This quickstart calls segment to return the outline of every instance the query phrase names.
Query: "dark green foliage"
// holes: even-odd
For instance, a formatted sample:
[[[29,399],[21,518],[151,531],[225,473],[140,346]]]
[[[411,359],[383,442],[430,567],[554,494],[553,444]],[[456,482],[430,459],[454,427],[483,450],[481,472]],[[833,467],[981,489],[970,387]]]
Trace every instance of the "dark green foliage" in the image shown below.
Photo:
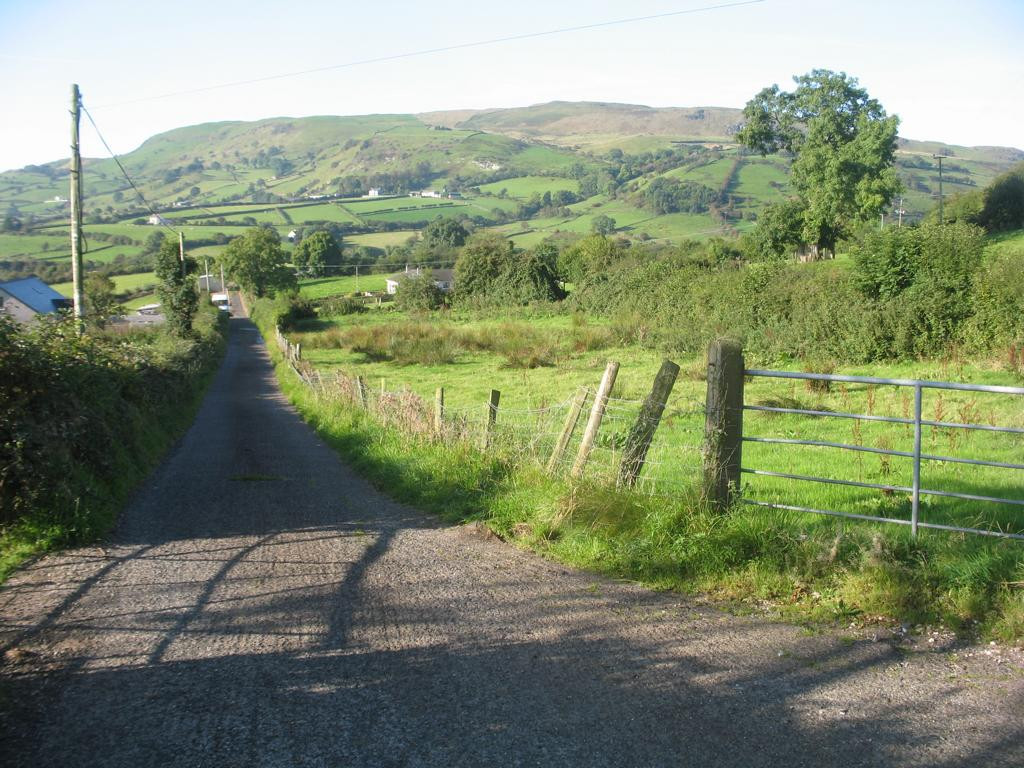
[[[976,218],[976,223],[990,232],[1018,229],[1024,227],[1024,164],[995,179],[985,190],[983,196],[983,205]]]
[[[5,529],[4,547],[18,544],[17,527],[24,523],[45,533],[21,546],[25,552],[70,541],[84,541],[102,532],[130,491],[188,417],[189,406],[223,349],[216,311],[210,308],[197,319],[198,337],[185,340],[154,331],[135,336],[77,335],[72,319],[57,318],[25,328],[0,317],[0,528]]]
[[[317,314],[314,304],[309,300],[296,295],[282,295],[275,297],[273,302],[274,310],[274,324],[283,331],[295,328],[301,321],[315,319]]]
[[[920,261],[920,239],[918,231],[912,228],[890,228],[884,231],[872,231],[852,250],[855,266],[855,274],[858,287],[864,295],[874,299],[888,299],[900,294],[913,283]]]
[[[427,225],[423,232],[423,242],[429,249],[441,246],[448,248],[460,247],[465,243],[469,233],[461,223],[451,218],[438,218]]]
[[[838,265],[807,265],[776,260],[748,264],[721,256],[724,246],[717,243],[646,254],[640,245],[617,253],[613,263],[582,275],[571,298],[572,305],[589,313],[615,318],[628,340],[686,353],[700,352],[717,335],[742,339],[749,354],[764,360],[831,359],[858,362],[945,354],[953,344],[983,353],[1024,339],[1024,254],[1008,254],[984,263],[982,232],[974,226],[949,224],[890,230],[869,236],[856,250],[854,270]]]
[[[757,258],[764,260],[770,260],[790,257],[803,244],[804,207],[799,201],[788,200],[783,202],[770,204],[766,206],[758,217],[757,226],[751,237],[754,253]]]
[[[614,218],[603,214],[593,217],[591,227],[591,231],[596,234],[603,235],[611,235],[616,229],[616,222]]]
[[[558,275],[565,281],[578,282],[588,275],[600,274],[612,264],[622,258],[622,250],[616,241],[601,235],[591,235],[580,240],[561,251],[558,257]]]
[[[644,204],[656,214],[665,214],[682,212],[703,213],[719,200],[719,192],[698,182],[682,181],[665,177],[657,177],[644,189]]]
[[[833,254],[837,242],[848,234],[853,224],[875,217],[887,204],[901,187],[893,167],[899,118],[887,115],[878,101],[871,99],[855,78],[826,70],[815,70],[794,79],[798,87],[792,92],[784,92],[776,85],[763,89],[744,108],[745,126],[736,137],[746,146],[763,154],[782,151],[795,155],[789,180],[802,209],[801,240],[818,256]]]
[[[157,281],[157,295],[160,300],[168,328],[176,335],[184,338],[192,334],[192,323],[198,308],[198,289],[192,277],[196,270],[196,261],[187,255],[182,262],[179,244],[169,240],[163,240],[158,252],[155,273]]]
[[[436,284],[431,270],[425,269],[420,272],[401,276],[395,298],[396,307],[403,311],[432,311],[440,308],[444,302],[444,294]]]
[[[563,298],[564,294],[549,264],[550,252],[546,250],[541,253],[516,251],[512,242],[494,233],[480,233],[470,239],[460,254],[455,267],[455,288],[458,301],[482,305],[500,306],[521,305],[536,301],[553,301]]]
[[[115,296],[115,284],[109,276],[99,273],[91,273],[86,276],[83,287],[86,303],[86,317],[88,322],[99,328],[104,327],[109,319],[119,311],[119,303]]]
[[[287,265],[287,257],[281,246],[280,239],[276,231],[267,227],[253,227],[239,237],[232,240],[225,249],[222,256],[227,271],[238,284],[258,297],[272,297],[278,292],[286,292],[296,289],[297,283],[295,275]]]
[[[342,261],[342,251],[335,237],[329,231],[319,230],[304,238],[294,250],[292,260],[295,267],[307,275],[314,277],[320,277],[326,274],[333,276],[338,274],[337,270],[330,268],[339,266]]]

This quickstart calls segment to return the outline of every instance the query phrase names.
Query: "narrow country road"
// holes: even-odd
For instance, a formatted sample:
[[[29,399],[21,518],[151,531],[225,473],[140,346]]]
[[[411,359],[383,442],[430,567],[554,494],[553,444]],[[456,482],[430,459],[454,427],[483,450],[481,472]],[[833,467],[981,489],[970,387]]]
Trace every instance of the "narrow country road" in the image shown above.
[[[384,497],[346,468],[297,416],[278,390],[264,346],[251,321],[234,317],[228,355],[191,430],[135,497],[106,546],[77,549],[29,563],[0,590],[0,763],[4,766],[211,766],[744,766],[1024,766],[1024,682],[1019,657],[985,647],[940,652],[906,651],[886,639],[811,633],[756,617],[733,617],[685,596],[667,595],[581,573],[433,520]]]

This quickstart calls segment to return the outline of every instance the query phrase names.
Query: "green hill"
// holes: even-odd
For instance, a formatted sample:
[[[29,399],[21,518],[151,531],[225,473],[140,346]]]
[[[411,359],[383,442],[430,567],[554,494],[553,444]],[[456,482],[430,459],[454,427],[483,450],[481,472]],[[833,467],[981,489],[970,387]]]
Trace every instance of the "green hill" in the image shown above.
[[[741,110],[715,107],[665,108],[593,102],[553,102],[523,108],[341,117],[327,116],[210,123],[180,128],[153,137],[121,158],[148,200],[185,237],[211,247],[255,223],[273,224],[284,235],[298,226],[332,223],[355,237],[391,232],[400,240],[438,215],[466,216],[480,226],[494,226],[520,242],[531,242],[558,232],[587,233],[597,216],[611,216],[620,235],[671,240],[741,231],[750,226],[764,205],[786,194],[788,159],[744,155],[732,139],[742,119]],[[0,173],[0,201],[4,230],[0,235],[0,262],[21,262],[25,271],[39,264],[67,261],[67,160]],[[943,185],[946,196],[981,187],[1024,158],[1024,151],[1002,147],[963,147],[901,139],[897,159],[906,188],[902,203],[908,217],[921,216],[935,205],[938,193],[937,153],[943,155]],[[137,257],[153,227],[145,224],[148,214],[111,159],[89,159],[84,162],[85,217],[90,259],[101,264]],[[660,211],[651,206],[650,191],[667,186],[705,202]],[[408,197],[408,191],[427,189],[458,193],[452,197]],[[374,186],[384,197],[363,197]]]

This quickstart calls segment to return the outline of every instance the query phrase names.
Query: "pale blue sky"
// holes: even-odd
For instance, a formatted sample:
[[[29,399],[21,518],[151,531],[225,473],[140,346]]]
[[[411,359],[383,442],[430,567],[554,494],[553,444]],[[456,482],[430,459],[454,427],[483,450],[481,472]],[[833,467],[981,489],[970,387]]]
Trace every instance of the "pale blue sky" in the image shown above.
[[[1024,0],[857,2],[780,0],[354,67],[288,79],[131,104],[121,102],[220,83],[500,37],[714,5],[716,0],[547,1],[379,0],[368,2],[297,0],[291,3],[256,0],[179,0],[173,3],[41,0],[0,0],[0,170],[68,156],[68,84],[79,82],[86,103],[117,153],[128,152],[154,133],[199,122],[270,117],[520,106],[557,99],[613,101],[663,106],[741,106],[762,87],[776,83],[788,88],[792,76],[819,67],[850,72],[901,121],[902,136],[971,145],[985,144],[1024,147]],[[83,151],[88,157],[105,154],[87,124],[83,122]]]

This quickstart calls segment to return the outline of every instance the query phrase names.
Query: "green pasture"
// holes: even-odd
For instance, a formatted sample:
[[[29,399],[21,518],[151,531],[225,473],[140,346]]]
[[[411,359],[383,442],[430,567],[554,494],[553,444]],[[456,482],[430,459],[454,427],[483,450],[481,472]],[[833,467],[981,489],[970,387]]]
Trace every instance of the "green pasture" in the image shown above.
[[[614,331],[599,323],[581,324],[563,316],[524,321],[449,320],[438,316],[428,322],[440,345],[448,328],[491,335],[500,339],[517,339],[536,350],[544,364],[534,368],[513,368],[507,356],[494,351],[455,351],[452,361],[440,364],[399,364],[352,350],[344,342],[346,328],[384,323],[400,328],[409,321],[399,313],[392,311],[321,320],[316,331],[295,335],[303,344],[304,358],[320,370],[359,374],[375,386],[411,391],[430,403],[437,387],[445,387],[446,408],[451,417],[480,421],[490,389],[502,391],[498,419],[518,439],[524,439],[535,419],[538,431],[553,428],[537,414],[565,403],[580,386],[596,387],[608,358],[622,363],[608,417],[592,461],[592,476],[611,477],[620,458],[622,444],[662,359],[656,352],[614,343]],[[691,485],[700,472],[705,366],[701,359],[681,359],[681,370],[643,476],[643,486],[653,494],[670,494]],[[745,468],[896,486],[910,486],[910,462],[903,458],[825,448],[748,443],[744,447]],[[792,380],[748,379],[745,402],[752,404],[907,418],[913,403],[913,390],[838,383],[826,392]],[[744,475],[745,497],[774,503],[908,520],[908,494]],[[912,429],[903,424],[748,412],[745,417],[745,435],[836,442],[862,447],[904,451],[912,450]],[[927,390],[924,399],[924,419],[1024,428],[1024,397]],[[924,488],[1024,500],[1024,485],[1019,471],[937,461],[924,464],[921,483]],[[924,428],[923,449],[928,454],[1019,463],[1024,450],[1024,436],[975,431]],[[922,521],[1024,532],[1024,512],[1018,507],[927,496],[922,503]],[[1016,385],[1020,383],[997,367],[959,362],[922,362],[839,369],[845,374]],[[595,335],[608,341],[587,351],[588,339]]]
[[[357,276],[350,274],[344,276],[304,279],[299,281],[300,296],[309,299],[317,299],[335,296],[344,296],[355,292],[376,291],[384,291],[387,274],[382,273],[368,274],[363,273]]]
[[[760,203],[765,203],[780,199],[785,193],[788,178],[786,166],[780,159],[773,158],[747,158],[740,167],[736,181],[731,191],[738,195],[757,199]],[[781,188],[773,187],[772,183],[781,185]]]
[[[677,179],[681,181],[690,181],[702,184],[717,190],[724,181],[735,160],[735,155],[728,155],[719,159],[692,168],[684,167],[674,169],[663,174],[665,177]]]
[[[405,210],[377,212],[363,215],[367,219],[373,221],[382,221],[402,223],[415,223],[424,221],[428,222],[439,217],[448,217],[463,213],[471,214],[474,210],[471,206],[463,204],[451,204],[432,207],[423,206]]]
[[[121,294],[133,292],[146,287],[155,286],[156,278],[154,272],[145,272],[133,274],[112,276],[111,278],[114,283],[116,293]],[[73,295],[73,282],[55,283],[51,287],[63,295],[69,297]]]
[[[391,246],[403,245],[408,241],[410,237],[418,237],[418,232],[415,230],[398,230],[400,231],[370,233],[347,236],[344,240],[345,244],[350,244],[380,248]]]
[[[536,176],[524,176],[504,180],[482,185],[480,187],[481,192],[497,195],[504,189],[509,197],[525,200],[536,194],[542,195],[546,192],[553,192],[561,190],[576,191],[579,183],[572,179],[558,177]]]

